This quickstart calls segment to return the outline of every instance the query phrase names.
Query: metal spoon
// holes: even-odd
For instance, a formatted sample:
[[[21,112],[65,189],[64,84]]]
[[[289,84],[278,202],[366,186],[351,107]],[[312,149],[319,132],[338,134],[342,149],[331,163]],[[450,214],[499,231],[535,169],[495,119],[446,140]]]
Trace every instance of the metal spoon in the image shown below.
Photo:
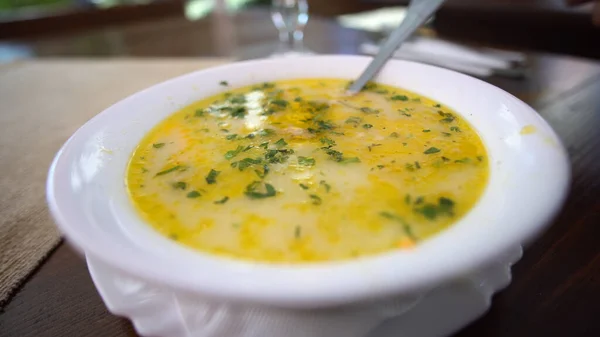
[[[368,81],[372,79],[400,46],[404,42],[438,9],[445,0],[412,0],[408,8],[405,18],[400,25],[393,31],[380,49],[378,53],[356,81],[347,89],[347,94],[352,95],[358,93]]]

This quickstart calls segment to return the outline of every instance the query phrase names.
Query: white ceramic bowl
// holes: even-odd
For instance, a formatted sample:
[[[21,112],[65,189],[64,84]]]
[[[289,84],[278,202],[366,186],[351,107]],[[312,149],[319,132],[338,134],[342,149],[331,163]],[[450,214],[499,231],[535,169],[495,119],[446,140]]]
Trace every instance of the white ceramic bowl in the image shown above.
[[[104,298],[112,311],[132,319],[141,333],[165,336],[259,336],[302,336],[363,336],[386,318],[409,312],[431,292],[462,280],[484,277],[491,286],[483,290],[480,279],[473,283],[484,304],[473,317],[479,315],[487,308],[491,294],[506,284],[510,277],[508,267],[518,259],[521,245],[533,238],[548,224],[563,202],[569,184],[569,165],[565,150],[554,132],[535,111],[511,95],[482,81],[454,72],[412,62],[390,61],[376,80],[383,83],[404,88],[429,97],[457,111],[478,130],[490,154],[491,178],[482,198],[470,213],[449,229],[409,251],[399,251],[351,261],[290,266],[242,262],[200,253],[179,245],[157,233],[137,216],[126,194],[124,176],[128,158],[144,134],[168,115],[193,102],[223,90],[218,83],[225,80],[235,87],[279,79],[321,77],[353,79],[364,69],[370,58],[345,56],[313,56],[236,63],[188,74],[144,90],[108,108],[80,128],[59,151],[50,169],[47,186],[47,196],[52,214],[66,238],[99,265],[125,280],[112,293],[113,297],[133,296],[119,306]],[[177,315],[159,314],[165,301],[176,301]],[[462,317],[440,334],[449,333],[472,318]],[[186,310],[203,317],[188,320]],[[148,300],[159,293],[167,294],[160,299]],[[521,133],[525,125],[536,132]]]

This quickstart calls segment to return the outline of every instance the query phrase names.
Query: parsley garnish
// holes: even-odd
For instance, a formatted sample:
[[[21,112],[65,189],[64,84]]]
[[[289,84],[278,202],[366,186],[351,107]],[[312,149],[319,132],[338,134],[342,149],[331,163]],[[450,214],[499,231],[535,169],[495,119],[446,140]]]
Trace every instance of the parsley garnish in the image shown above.
[[[374,109],[367,107],[361,107],[360,109],[363,113],[368,114],[378,114],[380,111],[376,109]]]
[[[421,207],[415,208],[414,211],[424,216],[429,220],[434,220],[438,217],[443,215],[454,216],[454,207],[455,203],[450,198],[440,197],[437,204],[427,203]]]
[[[451,134],[446,132],[441,132],[442,135],[446,137],[452,136],[451,135]]]
[[[400,223],[405,233],[410,239],[414,241],[418,241],[418,240],[414,235],[410,226],[403,218],[393,213],[385,211],[379,213],[379,215],[389,220],[391,220]]]
[[[361,126],[365,129],[369,129],[373,127],[373,125],[371,124],[364,124]]]
[[[276,145],[278,147],[282,147],[288,145],[282,137],[281,139],[280,139],[276,142],[273,144]]]
[[[165,146],[165,143],[154,143],[152,146],[157,149],[161,148]]]
[[[269,172],[269,169],[267,165],[264,165],[263,168],[263,172],[259,171],[260,170],[255,170],[255,172],[259,178],[264,179]]]
[[[304,166],[314,166],[316,162],[315,159],[308,157],[299,156],[298,159],[298,164]]]
[[[461,132],[461,129],[460,131],[459,127],[454,126],[450,128],[451,131],[456,132]]]
[[[221,86],[225,86],[225,87],[229,85],[227,81],[222,81],[219,83]]]
[[[206,182],[209,184],[215,184],[216,182],[216,178],[220,173],[220,171],[217,171],[213,169],[211,169],[209,173],[205,178]]]
[[[199,109],[195,111],[194,116],[197,117],[203,117],[205,112],[204,110],[200,109]]]
[[[242,171],[247,168],[255,164],[260,164],[262,163],[262,159],[260,158],[255,159],[249,158],[245,158],[237,162],[237,166],[240,171]]]
[[[308,188],[310,187],[304,184],[299,184],[299,185],[302,189],[306,190],[310,189]]]
[[[182,168],[182,166],[178,165],[171,168],[158,172],[155,176],[161,176],[172,172],[178,170]]]
[[[456,160],[453,162],[458,163],[462,163],[466,164],[471,163],[472,160],[469,158],[463,158],[461,159]]]
[[[425,130],[421,130],[423,131],[421,132],[428,133],[432,130],[428,129],[424,129]]]
[[[435,147],[431,147],[425,151],[424,150],[424,154],[432,154],[440,152],[441,151],[437,148]]]
[[[185,190],[187,187],[187,183],[180,181],[172,184],[173,188],[178,189]]]
[[[320,142],[323,144],[327,145],[331,147],[336,145],[336,142],[333,140],[327,137],[322,137],[324,138],[320,138]]]
[[[268,136],[275,134],[275,131],[271,129],[263,129],[259,131],[258,130],[258,135],[261,136],[265,137]]]
[[[270,143],[266,142],[263,142],[265,143],[262,143],[258,146],[261,148],[266,149],[268,148],[268,144]]]
[[[321,182],[320,180],[320,185],[322,185],[325,189],[328,194],[331,188],[331,186],[330,185],[325,182],[327,181],[322,180]]]
[[[228,195],[227,197],[226,195],[224,198],[220,200],[214,201],[214,204],[225,204],[229,199]]]
[[[187,194],[187,198],[197,198],[201,196],[201,194],[197,191],[192,191]]]
[[[225,158],[228,160],[232,159],[233,158],[238,155],[238,154],[244,150],[244,147],[242,146],[238,146],[235,150],[231,150],[226,152],[225,154]]]
[[[247,196],[252,199],[261,199],[270,197],[274,197],[276,195],[276,191],[274,187],[270,184],[267,183],[263,186],[265,186],[265,192],[259,192],[255,190],[262,184],[258,181],[254,181],[254,182],[248,185],[244,193]]]
[[[312,204],[315,205],[320,205],[322,204],[322,200],[318,195],[312,194],[308,196],[312,199]]]
[[[359,124],[362,120],[362,118],[354,116],[353,117],[349,117],[345,122],[347,124],[354,124],[355,126]]]
[[[396,95],[391,97],[391,100],[408,101],[409,98],[405,95]]]
[[[353,157],[349,158],[344,158],[339,162],[343,164],[354,163],[359,163],[361,162],[359,158],[357,157]]]

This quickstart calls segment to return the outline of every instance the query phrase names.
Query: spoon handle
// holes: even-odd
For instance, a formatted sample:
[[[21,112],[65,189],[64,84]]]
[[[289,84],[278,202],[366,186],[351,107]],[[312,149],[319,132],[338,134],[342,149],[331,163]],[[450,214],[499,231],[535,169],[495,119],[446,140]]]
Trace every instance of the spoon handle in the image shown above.
[[[357,93],[363,88],[365,84],[375,76],[387,61],[399,47],[406,40],[438,9],[445,0],[412,0],[408,8],[405,18],[400,25],[390,35],[378,53],[361,75],[348,89],[347,93],[351,95]]]

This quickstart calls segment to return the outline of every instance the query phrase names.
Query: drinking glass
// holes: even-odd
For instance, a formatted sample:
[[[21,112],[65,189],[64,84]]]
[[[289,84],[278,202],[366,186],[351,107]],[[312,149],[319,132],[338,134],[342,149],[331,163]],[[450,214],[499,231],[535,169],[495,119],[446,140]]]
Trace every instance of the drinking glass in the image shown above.
[[[303,45],[304,29],[307,23],[309,17],[308,10],[308,4],[306,0],[272,0],[271,13],[272,20],[279,33],[279,45],[272,57],[291,56],[314,54]]]

